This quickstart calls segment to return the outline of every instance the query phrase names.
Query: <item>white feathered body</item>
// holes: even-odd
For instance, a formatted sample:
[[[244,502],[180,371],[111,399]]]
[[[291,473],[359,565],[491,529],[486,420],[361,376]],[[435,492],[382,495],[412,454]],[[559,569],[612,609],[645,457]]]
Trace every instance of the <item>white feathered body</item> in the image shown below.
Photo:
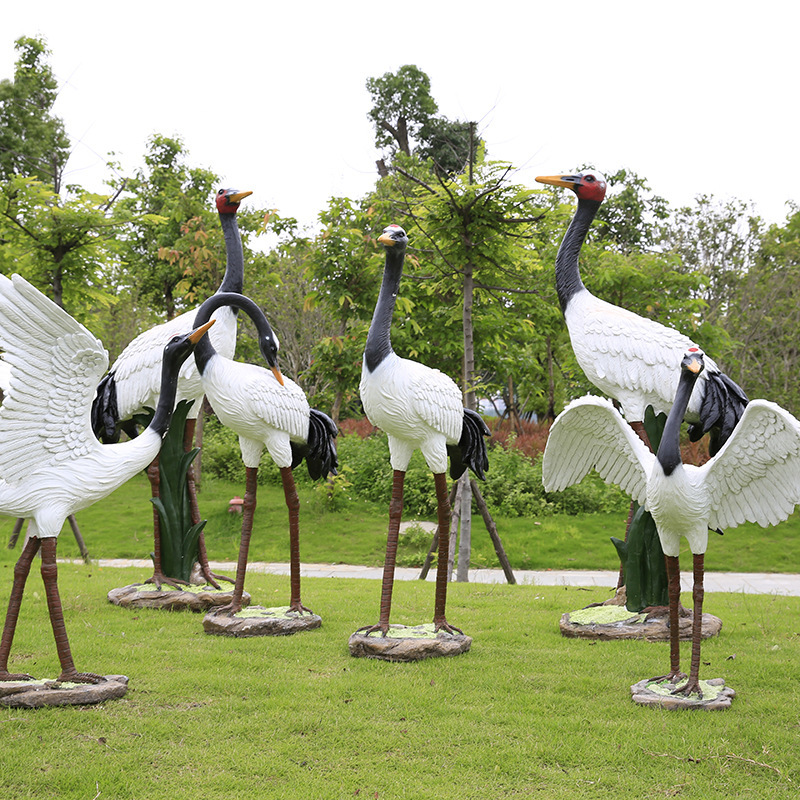
[[[643,420],[646,407],[652,405],[656,413],[667,413],[672,406],[679,379],[681,359],[688,349],[697,346],[686,336],[673,329],[602,300],[583,289],[570,298],[564,315],[577,361],[593,385],[621,404],[625,418],[632,422]],[[705,371],[699,378],[692,394],[685,418],[687,422],[697,422],[708,373],[719,372],[717,365],[705,356]]]
[[[146,408],[155,409],[160,392],[163,348],[174,335],[182,335],[192,330],[197,312],[195,308],[142,333],[132,340],[115,361],[112,367],[115,377],[119,420],[130,419],[133,415],[144,413]],[[237,330],[237,316],[229,306],[222,306],[211,315],[217,321],[207,334],[216,351],[227,358],[234,358]],[[182,366],[179,373],[176,403],[186,399],[195,401],[188,413],[188,418],[195,419],[199,413],[200,401],[204,393],[201,379],[193,358],[189,358]]]
[[[0,344],[11,372],[0,414],[0,513],[34,520],[30,533],[44,538],[57,536],[66,517],[106,496],[151,462],[162,444],[159,436],[148,429],[137,440],[114,445],[101,445],[92,434],[90,423],[91,404],[97,383],[106,371],[109,358],[99,339],[17,274],[10,279],[0,275]]]
[[[218,353],[209,360],[202,377],[203,388],[221,423],[238,434],[243,461],[247,467],[257,467],[265,447],[279,468],[290,467],[293,462],[290,442],[305,443],[308,436],[310,408],[303,390],[294,382],[284,376],[284,386],[280,385],[272,372],[256,365],[235,362]]]
[[[776,525],[788,518],[800,502],[800,422],[776,404],[763,400],[751,400],[730,438],[716,455],[702,466],[679,465],[667,476],[661,465],[608,401],[588,395],[569,404],[552,425],[543,460],[543,483],[547,491],[561,490],[579,481],[594,468],[606,482],[618,485],[651,513],[656,524],[664,555],[678,556],[680,537],[687,538],[692,553],[705,553],[708,541],[708,529],[726,530],[748,521],[763,526]]]
[[[464,412],[461,393],[454,381],[441,372],[411,360],[401,358],[391,352],[372,373],[363,364],[360,386],[360,394],[366,415],[371,423],[388,434],[391,462],[393,470],[406,471],[413,451],[419,447],[432,473],[443,473],[447,471],[447,445],[458,444],[462,432]]]

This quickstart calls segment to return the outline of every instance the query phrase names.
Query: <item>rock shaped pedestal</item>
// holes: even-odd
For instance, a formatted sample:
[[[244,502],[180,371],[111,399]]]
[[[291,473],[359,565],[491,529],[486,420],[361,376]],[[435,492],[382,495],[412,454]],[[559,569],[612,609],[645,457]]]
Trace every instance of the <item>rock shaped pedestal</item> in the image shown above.
[[[233,587],[227,588],[226,584],[219,590],[210,585],[190,585],[177,589],[165,584],[159,589],[152,583],[141,583],[113,589],[107,595],[109,602],[122,607],[140,608],[151,608],[174,611],[187,610],[198,612],[205,611],[211,608],[229,604],[233,598]],[[243,605],[248,606],[251,599],[249,594],[245,592],[242,599]]]
[[[415,626],[391,625],[385,638],[380,631],[370,632],[354,632],[349,639],[349,648],[351,656],[405,662],[421,660],[427,658],[456,655],[469,651],[473,638],[462,634],[451,634],[441,630],[435,634],[433,622]]]
[[[18,708],[35,708],[47,706],[90,705],[121,697],[127,692],[128,678],[122,675],[107,675],[103,681],[94,684],[65,682],[49,680],[0,681],[0,705]]]
[[[670,710],[686,709],[691,710],[723,710],[729,708],[736,691],[726,686],[724,679],[699,680],[702,696],[695,694],[687,696],[672,693],[686,683],[686,678],[676,685],[669,682],[665,679],[656,681],[649,679],[642,680],[631,687],[632,700],[641,705],[651,705]]]
[[[627,610],[624,605],[602,604],[563,614],[559,626],[564,637],[607,640],[618,639],[645,639],[649,641],[669,641],[670,633],[668,614],[651,616],[643,612],[632,612]],[[723,621],[713,615],[704,612],[702,620],[702,637],[707,638],[719,634]],[[679,618],[680,639],[689,641],[692,637],[692,612]]]
[[[289,607],[277,607],[267,608],[259,606],[252,606],[234,614],[222,609],[213,609],[206,614],[203,621],[204,631],[210,634],[235,637],[274,636],[288,635],[320,627],[322,623],[321,617],[311,612],[300,613],[289,609]]]

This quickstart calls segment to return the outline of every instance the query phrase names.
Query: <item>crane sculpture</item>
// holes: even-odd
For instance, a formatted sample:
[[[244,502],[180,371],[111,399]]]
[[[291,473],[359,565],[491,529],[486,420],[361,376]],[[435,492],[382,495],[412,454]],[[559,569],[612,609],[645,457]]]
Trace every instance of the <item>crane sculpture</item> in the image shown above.
[[[404,230],[397,224],[385,228],[378,240],[386,248],[386,258],[381,288],[369,330],[363,359],[360,393],[365,412],[371,423],[387,432],[393,477],[387,544],[384,568],[379,623],[360,629],[368,633],[379,630],[384,638],[388,632],[400,524],[402,517],[404,477],[414,449],[419,448],[433,474],[437,501],[439,546],[433,623],[436,632],[463,633],[460,629],[451,626],[446,619],[447,570],[449,548],[450,505],[446,477],[448,457],[450,461],[450,476],[457,480],[468,467],[481,479],[489,466],[484,439],[490,432],[478,413],[463,407],[461,392],[451,379],[439,371],[417,362],[399,357],[392,349],[390,328],[402,274],[408,238]]]
[[[171,420],[176,394],[179,370],[213,322],[190,332],[185,331],[162,342],[161,390],[151,423],[135,440],[103,446],[92,433],[90,414],[95,389],[109,362],[99,339],[19,275],[0,276],[0,342],[11,369],[11,378],[0,414],[0,513],[29,519],[28,540],[14,569],[13,584],[0,644],[0,680],[27,679],[31,676],[8,673],[8,661],[26,581],[35,555],[41,550],[43,582],[61,670],[59,680],[92,683],[103,680],[98,674],[77,672],[70,650],[57,583],[56,546],[59,533],[67,517],[105,497],[155,459]]]
[[[213,344],[207,339],[199,343],[193,354],[205,393],[221,422],[239,435],[241,453],[246,469],[246,489],[243,507],[242,530],[236,578],[231,604],[216,611],[234,614],[241,610],[245,576],[256,501],[258,468],[265,447],[279,468],[289,515],[291,597],[288,611],[301,615],[309,610],[302,604],[300,594],[299,527],[299,502],[292,471],[305,458],[310,476],[316,480],[336,473],[337,461],[335,442],[337,427],[329,417],[318,410],[310,408],[303,390],[280,372],[277,361],[279,342],[261,309],[250,299],[240,294],[218,293],[203,303],[195,318],[194,325],[204,325],[216,310],[224,305],[244,311],[253,321],[258,333],[260,350],[270,368],[236,362],[215,351]]]
[[[675,684],[687,677],[679,669],[679,547],[682,536],[686,538],[693,556],[693,605],[691,665],[688,679],[674,690],[682,695],[701,694],[699,677],[702,624],[704,560],[710,528],[722,530],[750,521],[765,527],[785,520],[800,502],[800,422],[776,404],[763,400],[752,400],[724,445],[705,465],[699,467],[682,464],[679,434],[694,389],[704,370],[704,357],[699,348],[691,347],[680,362],[680,377],[674,400],[666,422],[657,454],[653,455],[607,400],[589,396],[574,401],[560,414],[551,428],[543,460],[543,481],[547,491],[559,491],[579,481],[594,468],[606,482],[617,484],[652,514],[665,557],[668,578],[670,633],[670,671],[659,679]]]
[[[130,437],[137,436],[136,417],[155,407],[160,393],[160,366],[163,343],[175,334],[190,328],[199,309],[194,308],[140,334],[124,349],[98,387],[92,411],[92,422],[96,435],[106,442],[118,441],[120,429]],[[252,194],[250,190],[219,189],[216,196],[216,205],[226,244],[226,269],[218,292],[241,292],[243,288],[244,264],[243,248],[236,215],[242,200]],[[204,390],[193,360],[189,360],[182,369],[178,379],[177,400],[193,401],[187,417],[184,435],[184,449],[191,450],[198,415]],[[233,358],[236,343],[237,319],[235,309],[223,305],[216,314],[217,324],[209,335],[216,350],[229,358]],[[176,587],[182,582],[174,577],[165,575],[162,569],[160,524],[158,514],[154,507],[154,574],[152,580],[159,589],[163,582]],[[211,573],[202,531],[198,540],[198,559],[204,579],[218,589],[217,578],[228,579]],[[188,476],[188,485],[192,523],[200,523],[193,471],[190,465]],[[158,460],[154,461],[147,470],[154,498],[159,496],[159,477]]]

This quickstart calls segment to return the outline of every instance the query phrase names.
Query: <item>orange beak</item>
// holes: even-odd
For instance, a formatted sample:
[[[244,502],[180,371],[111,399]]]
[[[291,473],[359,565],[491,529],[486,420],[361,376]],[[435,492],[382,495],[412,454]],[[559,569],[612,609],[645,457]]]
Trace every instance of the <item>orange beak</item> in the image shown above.
[[[210,321],[194,330],[189,336],[189,340],[195,345],[206,333],[215,322],[215,319],[211,319]]]

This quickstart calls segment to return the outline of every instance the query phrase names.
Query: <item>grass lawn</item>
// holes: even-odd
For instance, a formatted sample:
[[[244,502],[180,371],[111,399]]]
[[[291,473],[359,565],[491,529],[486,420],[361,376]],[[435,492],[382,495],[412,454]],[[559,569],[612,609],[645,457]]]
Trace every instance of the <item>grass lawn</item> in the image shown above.
[[[513,568],[520,569],[618,569],[617,557],[608,537],[624,537],[625,514],[570,516],[563,515],[538,518],[497,518],[497,526]],[[312,563],[341,563],[381,565],[384,557],[388,509],[355,500],[346,501],[338,512],[328,511],[320,495],[308,486],[300,486],[301,512],[301,560]],[[147,480],[142,474],[129,481],[105,500],[76,515],[91,556],[98,558],[128,557],[147,558],[152,550],[152,508]],[[728,531],[721,537],[712,533],[705,567],[711,571],[800,573],[800,516],[796,515],[778,527],[765,529],[749,524]],[[217,560],[237,560],[241,516],[227,513],[229,499],[244,492],[241,485],[211,479],[204,481],[200,495],[201,514],[208,519],[205,535],[210,558]],[[289,561],[287,513],[281,488],[269,485],[260,487],[250,554],[251,561]],[[474,512],[472,567],[499,567],[490,539],[478,514]],[[421,565],[430,543],[430,534],[419,533],[402,538],[398,563],[408,566]],[[77,557],[79,553],[68,525],[59,538],[59,557]],[[0,516],[0,542],[7,542],[14,520]],[[18,557],[19,549],[9,553],[0,546],[0,562]],[[684,568],[691,568],[688,550],[683,558]]]
[[[323,628],[291,637],[236,640],[204,635],[199,614],[120,610],[104,600],[109,589],[145,578],[145,571],[62,564],[59,578],[77,668],[130,675],[130,690],[124,698],[94,707],[29,710],[0,709],[3,752],[0,762],[0,797],[140,800],[150,797],[209,797],[319,800],[347,798],[490,799],[498,798],[795,798],[800,784],[800,598],[708,594],[706,607],[725,621],[721,636],[704,642],[701,678],[722,677],[738,692],[730,710],[722,712],[669,712],[633,705],[628,686],[667,668],[667,645],[643,642],[591,642],[561,638],[557,627],[561,613],[604,598],[605,591],[558,587],[452,584],[449,591],[448,618],[475,638],[470,653],[406,665],[350,658],[346,640],[355,627],[376,621],[379,590],[374,580],[306,579],[303,600],[323,617]],[[39,575],[30,575],[10,668],[54,676],[57,666]],[[430,620],[434,587],[406,581],[396,586],[393,619],[407,624]],[[247,581],[255,602],[278,606],[288,598],[288,579],[254,574]],[[12,564],[0,564],[0,603],[7,603]]]

